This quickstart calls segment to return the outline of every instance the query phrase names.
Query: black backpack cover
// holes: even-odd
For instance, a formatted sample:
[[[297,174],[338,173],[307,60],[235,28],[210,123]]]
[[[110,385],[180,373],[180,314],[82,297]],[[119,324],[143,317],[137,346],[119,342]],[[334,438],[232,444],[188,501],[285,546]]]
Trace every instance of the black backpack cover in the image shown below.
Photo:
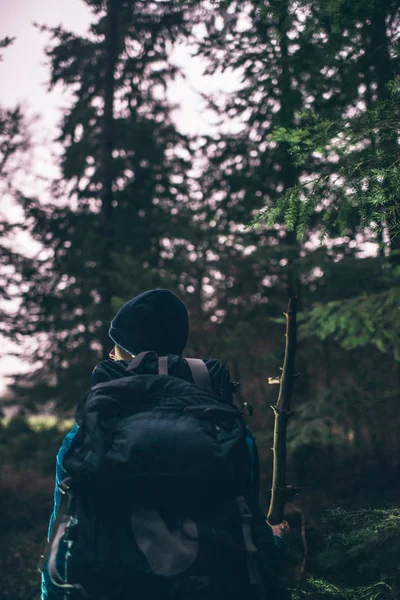
[[[240,410],[233,403],[228,369],[219,361],[188,359],[172,355],[160,358],[152,351],[135,356],[131,363],[103,361],[100,372],[114,371],[114,377],[94,385],[78,406],[75,417],[80,428],[62,463],[69,476],[62,484],[63,496],[43,563],[47,563],[52,582],[67,592],[94,599],[136,600],[187,599],[224,600],[260,598],[265,594],[254,538],[254,527],[265,529],[272,548],[272,538],[252,487],[250,454],[246,442],[247,429]],[[64,579],[60,576],[55,559],[61,538],[68,547]]]

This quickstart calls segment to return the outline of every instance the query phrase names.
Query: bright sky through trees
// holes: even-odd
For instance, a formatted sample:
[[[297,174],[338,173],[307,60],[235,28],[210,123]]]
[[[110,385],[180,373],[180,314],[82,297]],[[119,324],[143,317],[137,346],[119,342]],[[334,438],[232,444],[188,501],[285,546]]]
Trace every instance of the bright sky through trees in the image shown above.
[[[34,23],[56,26],[60,24],[77,34],[84,35],[90,22],[90,12],[87,5],[79,0],[71,0],[67,3],[60,0],[43,0],[37,4],[24,0],[16,0],[12,3],[1,0],[0,39],[6,37],[16,38],[13,44],[3,51],[3,60],[0,64],[0,104],[9,109],[21,102],[32,124],[33,143],[32,172],[21,174],[19,184],[26,193],[36,193],[44,200],[47,193],[45,179],[56,175],[57,146],[53,142],[57,134],[57,127],[63,110],[71,104],[71,94],[58,86],[50,93],[47,88],[49,73],[44,50],[49,38],[35,27]],[[182,44],[172,53],[171,60],[183,69],[185,77],[179,77],[169,87],[169,101],[180,106],[172,115],[181,133],[200,134],[210,134],[215,130],[216,124],[198,93],[219,92],[217,90],[232,91],[239,86],[238,77],[229,72],[212,76],[203,76],[204,64],[201,59],[191,57],[189,49]],[[21,360],[4,354],[0,359],[0,390],[5,387],[7,374],[21,370]],[[0,211],[13,220],[18,220],[22,217],[8,198],[3,196],[3,201],[0,200]],[[20,248],[29,252],[34,247],[25,236],[20,236]],[[8,340],[7,346],[11,352],[19,349]],[[235,127],[232,120],[227,127]]]

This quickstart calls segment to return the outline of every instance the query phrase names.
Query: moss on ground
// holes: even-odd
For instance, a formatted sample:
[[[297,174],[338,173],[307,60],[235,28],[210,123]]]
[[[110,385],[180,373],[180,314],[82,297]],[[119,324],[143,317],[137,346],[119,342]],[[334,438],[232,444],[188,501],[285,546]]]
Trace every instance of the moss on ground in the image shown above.
[[[400,596],[400,567],[398,559],[400,555],[400,509],[367,509],[356,511],[347,511],[340,509],[328,511],[322,521],[325,543],[323,548],[310,561],[311,575],[292,594],[293,600],[311,599],[320,600],[398,600]]]

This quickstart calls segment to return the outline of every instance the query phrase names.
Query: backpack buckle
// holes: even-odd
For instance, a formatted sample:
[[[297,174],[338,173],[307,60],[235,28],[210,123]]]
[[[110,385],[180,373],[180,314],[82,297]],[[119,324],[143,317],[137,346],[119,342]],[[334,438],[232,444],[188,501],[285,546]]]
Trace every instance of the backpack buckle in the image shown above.
[[[67,494],[71,489],[72,478],[71,477],[67,477],[61,481],[59,485],[59,489],[62,494]]]
[[[244,497],[242,496],[241,496],[236,499],[239,510],[242,523],[247,523],[252,522],[253,518],[253,516],[250,510]]]

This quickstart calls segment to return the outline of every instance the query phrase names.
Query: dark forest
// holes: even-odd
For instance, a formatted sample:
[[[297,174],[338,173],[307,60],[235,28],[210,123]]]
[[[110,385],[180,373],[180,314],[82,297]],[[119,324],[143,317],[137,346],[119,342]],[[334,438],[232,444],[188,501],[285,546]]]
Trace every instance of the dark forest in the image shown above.
[[[113,314],[129,299],[150,288],[167,288],[179,296],[190,312],[190,335],[185,357],[218,358],[228,366],[233,381],[241,382],[238,404],[249,403],[254,413],[245,418],[257,441],[261,465],[261,498],[267,513],[272,479],[273,409],[279,389],[267,379],[279,377],[285,351],[285,312],[290,296],[298,297],[296,378],[287,438],[287,483],[302,490],[286,504],[288,558],[284,575],[293,600],[394,600],[400,598],[400,411],[400,3],[396,0],[293,0],[83,0],[90,8],[92,21],[85,37],[40,22],[50,90],[60,85],[71,97],[69,109],[62,114],[56,139],[59,175],[46,182],[48,200],[20,188],[17,178],[34,146],[25,107],[0,105],[0,202],[17,207],[24,218],[16,222],[0,211],[0,331],[6,356],[8,342],[16,344],[29,369],[10,378],[0,406],[1,502],[1,600],[40,600],[40,575],[37,569],[52,509],[56,452],[73,422],[76,405],[91,385],[92,368],[107,356],[113,344],[107,334]],[[174,115],[186,98],[169,99],[168,86],[181,74],[170,57],[178,43],[188,47],[193,57],[201,58],[208,76],[234,73],[239,83],[235,92],[202,94],[203,105],[218,125],[216,135],[183,134]],[[39,252],[21,252],[14,243],[20,234],[33,241]],[[0,43],[3,63],[18,31],[10,31]]]

